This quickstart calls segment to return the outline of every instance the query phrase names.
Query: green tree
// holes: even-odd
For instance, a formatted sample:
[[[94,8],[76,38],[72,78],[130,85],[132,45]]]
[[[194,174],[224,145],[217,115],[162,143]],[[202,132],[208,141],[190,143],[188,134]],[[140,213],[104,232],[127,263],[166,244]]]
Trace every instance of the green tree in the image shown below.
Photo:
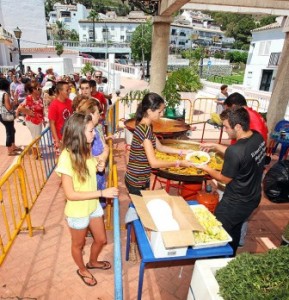
[[[255,17],[254,19],[252,15],[248,15],[231,13],[218,12],[214,13],[210,13],[216,24],[218,24],[225,33],[225,35],[229,37],[233,37],[235,40],[233,47],[237,49],[244,49],[244,45],[249,45],[248,38],[251,34],[251,31],[257,27]]]
[[[95,9],[91,9],[91,10],[88,16],[88,19],[91,19],[93,24],[93,42],[95,42],[95,23],[99,21],[99,14]]]
[[[149,63],[151,59],[152,37],[152,25],[151,21],[148,21],[144,24],[139,25],[133,33],[132,36],[130,45],[131,47],[132,54],[132,58],[137,61],[147,62],[147,74],[149,74]]]
[[[275,23],[276,20],[276,16],[265,16],[263,17],[262,17],[257,25],[258,28],[261,27],[274,23]]]
[[[85,75],[88,71],[89,72],[93,73],[95,70],[92,64],[88,62],[86,62],[84,66],[81,70],[81,73]]]
[[[226,59],[230,60],[230,63],[246,63],[248,55],[248,53],[247,52],[235,51],[229,51],[231,52],[227,52],[225,56]]]
[[[72,29],[69,34],[69,39],[73,41],[79,41],[79,36],[76,30],[74,29]]]
[[[202,88],[202,84],[200,80],[196,66],[190,66],[188,67],[180,68],[170,73],[166,81],[164,89],[162,93],[166,101],[166,106],[173,109],[177,107],[180,102],[181,96],[180,92],[195,92]]]
[[[64,22],[60,21],[56,21],[55,26],[56,24],[56,34],[59,40],[63,40],[65,35],[65,28],[66,26]]]
[[[58,43],[56,43],[55,50],[56,50],[56,54],[60,57],[62,54],[64,50],[64,48],[62,44]]]

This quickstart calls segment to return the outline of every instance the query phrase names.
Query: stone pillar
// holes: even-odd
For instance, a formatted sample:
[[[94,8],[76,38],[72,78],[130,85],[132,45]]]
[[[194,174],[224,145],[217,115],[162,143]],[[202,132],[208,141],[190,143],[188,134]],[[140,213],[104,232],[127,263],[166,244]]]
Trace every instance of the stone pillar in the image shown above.
[[[163,89],[165,85],[167,68],[168,56],[169,51],[170,31],[170,25],[173,20],[173,17],[167,17],[155,16],[153,19],[152,47],[151,71],[150,86],[150,91],[157,93],[161,95]]]
[[[275,84],[270,101],[268,109],[267,118],[267,125],[270,133],[274,129],[275,125],[278,121],[283,119],[285,114],[289,99],[289,57],[289,32],[286,32],[284,44],[282,52],[278,66],[278,70],[276,75]]]

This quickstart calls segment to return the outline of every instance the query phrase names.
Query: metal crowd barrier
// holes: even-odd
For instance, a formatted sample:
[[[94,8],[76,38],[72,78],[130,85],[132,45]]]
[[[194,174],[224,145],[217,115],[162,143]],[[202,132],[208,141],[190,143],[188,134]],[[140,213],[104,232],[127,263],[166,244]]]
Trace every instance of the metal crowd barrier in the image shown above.
[[[28,231],[31,238],[33,231],[38,230],[44,231],[44,226],[32,227],[30,213],[37,199],[45,184],[50,176],[56,165],[56,157],[55,157],[50,129],[48,128],[42,132],[41,136],[30,143],[24,150],[19,157],[17,161],[4,175],[0,180],[0,204],[1,208],[0,227],[0,265],[1,265],[19,232],[24,231]],[[27,227],[22,227],[25,222]]]
[[[121,247],[120,226],[120,211],[119,200],[118,198],[114,198],[113,202],[114,222],[114,281],[115,291],[114,295],[115,295],[114,299],[118,300],[122,300],[123,298],[122,274],[122,262]],[[117,170],[116,165],[113,165],[112,173],[113,181],[113,186],[117,187],[118,185],[118,181]]]
[[[205,97],[207,98],[198,98],[194,100],[193,99],[192,110],[192,114],[191,114],[189,119],[189,123],[203,123],[207,121],[210,117],[211,113],[216,111],[216,98],[209,98]]]
[[[216,112],[216,98],[209,98],[205,97],[203,98],[196,98],[196,99],[192,101],[192,109],[190,110],[189,123],[203,123],[210,119],[211,113]],[[259,101],[256,99],[248,98],[247,101],[247,106],[252,108],[257,111],[259,110]]]

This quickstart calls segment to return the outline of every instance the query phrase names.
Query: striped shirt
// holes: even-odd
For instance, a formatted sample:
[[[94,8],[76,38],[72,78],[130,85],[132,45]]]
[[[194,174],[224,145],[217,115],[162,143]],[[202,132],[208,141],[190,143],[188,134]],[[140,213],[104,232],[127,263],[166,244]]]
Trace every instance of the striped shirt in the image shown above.
[[[134,131],[132,142],[130,150],[129,161],[127,167],[127,171],[125,176],[127,181],[130,185],[140,189],[144,187],[149,181],[151,173],[151,168],[148,161],[143,145],[144,139],[149,139],[152,143],[154,150],[156,147],[156,138],[152,130],[151,126],[147,126],[146,124],[139,124]]]

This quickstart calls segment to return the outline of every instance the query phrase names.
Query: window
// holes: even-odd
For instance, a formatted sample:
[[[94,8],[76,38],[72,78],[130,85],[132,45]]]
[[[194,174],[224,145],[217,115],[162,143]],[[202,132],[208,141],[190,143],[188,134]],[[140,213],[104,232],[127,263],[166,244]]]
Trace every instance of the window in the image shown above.
[[[259,47],[259,53],[257,53],[261,56],[269,55],[270,53],[270,51],[271,41],[262,41],[264,42],[260,42]]]

